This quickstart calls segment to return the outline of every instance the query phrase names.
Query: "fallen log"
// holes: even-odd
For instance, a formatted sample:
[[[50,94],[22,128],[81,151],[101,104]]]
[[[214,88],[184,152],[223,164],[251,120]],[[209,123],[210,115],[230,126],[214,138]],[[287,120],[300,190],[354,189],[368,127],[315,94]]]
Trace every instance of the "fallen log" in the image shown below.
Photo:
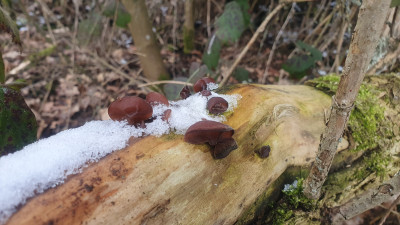
[[[235,129],[234,137],[238,144],[238,148],[225,158],[218,160],[213,159],[207,145],[194,145],[183,142],[183,135],[169,134],[158,138],[151,136],[141,138],[131,139],[128,147],[113,153],[84,169],[81,173],[71,176],[62,184],[32,198],[15,213],[5,224],[195,224],[232,224],[236,222],[241,224],[253,221],[265,203],[277,197],[282,187],[283,182],[293,181],[294,176],[304,175],[314,159],[322,132],[325,126],[326,111],[331,104],[331,97],[312,87],[306,86],[284,86],[236,85],[219,91],[229,94],[240,94],[242,98],[238,106],[225,123]],[[342,168],[343,162],[350,163],[362,155],[355,157],[349,156],[349,150],[337,157],[343,159],[334,163],[333,169]],[[272,148],[269,157],[262,159],[254,152],[267,144]],[[344,138],[338,150],[343,150],[349,148],[349,142]],[[338,191],[328,190],[324,198],[328,199],[344,189]],[[339,204],[344,200],[339,198],[335,204]],[[347,191],[354,195],[358,191]]]

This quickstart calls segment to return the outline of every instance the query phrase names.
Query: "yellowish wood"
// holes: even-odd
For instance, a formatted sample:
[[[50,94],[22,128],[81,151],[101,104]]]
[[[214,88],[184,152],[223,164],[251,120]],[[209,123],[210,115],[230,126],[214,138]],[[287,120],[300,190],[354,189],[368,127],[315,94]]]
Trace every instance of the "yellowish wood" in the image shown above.
[[[233,224],[240,216],[268,187],[277,178],[291,165],[309,165],[313,159],[318,148],[320,135],[324,128],[324,111],[330,107],[331,98],[313,88],[305,86],[280,86],[240,85],[229,91],[230,95],[236,93],[242,96],[238,106],[225,122],[236,130],[234,137],[238,143],[239,148],[222,160],[214,160],[211,156],[207,145],[194,145],[183,142],[183,136],[171,134],[158,138],[150,136],[145,138],[131,140],[129,147],[113,153],[84,169],[82,173],[70,176],[65,183],[33,198],[11,217],[7,224],[127,224]],[[263,160],[254,154],[254,150],[266,144],[271,146],[271,155]]]

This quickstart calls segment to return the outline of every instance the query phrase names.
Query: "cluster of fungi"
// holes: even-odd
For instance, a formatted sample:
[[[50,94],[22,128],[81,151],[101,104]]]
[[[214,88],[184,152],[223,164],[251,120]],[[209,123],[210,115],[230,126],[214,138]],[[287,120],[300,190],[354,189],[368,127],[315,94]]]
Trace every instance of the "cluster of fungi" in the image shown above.
[[[147,95],[145,99],[135,96],[128,96],[118,99],[110,104],[107,112],[112,120],[121,121],[127,120],[128,124],[138,127],[144,128],[148,122],[153,121],[153,106],[160,104],[162,104],[168,107],[169,105],[168,99],[162,94],[156,92],[152,92]],[[231,151],[237,148],[237,142],[231,137],[234,133],[234,129],[229,126],[222,123],[208,120],[204,120],[191,125],[186,132],[184,138],[185,141],[192,144],[208,144],[212,147],[211,154],[216,159],[220,159],[228,156]],[[228,108],[228,102],[224,99],[220,97],[212,97],[208,99],[206,107],[210,114],[218,115],[224,113]],[[200,79],[194,84],[193,89],[195,93],[199,93],[203,96],[207,97],[213,95],[207,88],[209,83],[216,83],[211,77],[205,77]],[[186,85],[180,93],[181,98],[184,99],[188,98],[191,94],[190,88]],[[167,122],[171,114],[171,109],[166,109],[163,114],[162,119]]]

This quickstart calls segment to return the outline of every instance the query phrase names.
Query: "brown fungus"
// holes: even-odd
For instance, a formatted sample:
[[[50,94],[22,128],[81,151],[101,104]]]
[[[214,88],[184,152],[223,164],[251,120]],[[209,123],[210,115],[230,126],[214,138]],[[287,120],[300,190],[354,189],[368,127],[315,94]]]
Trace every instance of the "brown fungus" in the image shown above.
[[[171,115],[172,110],[170,109],[168,109],[164,111],[162,116],[162,120],[165,121],[167,121],[167,123]]]
[[[211,91],[207,90],[204,90],[200,92],[201,95],[206,97],[211,95],[212,94]]]
[[[151,105],[141,98],[134,96],[126,96],[111,103],[108,109],[108,113],[111,119],[119,121],[127,120],[130,125],[137,125],[141,123],[143,127],[144,120],[151,118],[153,111]]]
[[[234,129],[227,125],[217,122],[204,120],[206,121],[201,121],[196,123],[189,127],[189,128],[185,134],[184,139],[187,142],[193,144],[202,144],[207,143],[215,148],[210,152],[214,158],[219,159],[226,157],[233,150],[237,148],[236,141],[231,137],[234,133]]]
[[[191,94],[190,90],[188,86],[183,86],[185,87],[181,90],[180,95],[181,99],[185,99],[189,97]]]
[[[200,79],[194,84],[193,88],[196,93],[204,90],[207,90],[207,84],[210,83],[215,83],[215,80],[213,78],[209,77],[204,77]]]
[[[269,156],[271,149],[269,145],[265,145],[267,146],[262,146],[261,148],[254,151],[260,158],[267,158]]]
[[[153,106],[159,104],[163,104],[167,106],[169,106],[169,103],[167,98],[163,95],[157,92],[150,92],[146,97],[146,102]]]
[[[220,114],[225,112],[228,108],[228,102],[224,99],[220,97],[212,97],[207,103],[207,108],[211,114]]]

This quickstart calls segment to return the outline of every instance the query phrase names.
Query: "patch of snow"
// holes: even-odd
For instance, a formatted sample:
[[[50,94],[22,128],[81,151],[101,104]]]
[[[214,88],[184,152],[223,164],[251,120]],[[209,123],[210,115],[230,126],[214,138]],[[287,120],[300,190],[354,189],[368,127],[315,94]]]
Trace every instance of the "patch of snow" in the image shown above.
[[[27,199],[50,188],[54,187],[64,182],[68,175],[79,173],[90,162],[95,162],[113,151],[125,148],[130,137],[140,137],[144,135],[151,135],[160,136],[172,131],[183,135],[191,125],[204,119],[221,122],[227,119],[223,115],[215,116],[208,113],[206,106],[208,98],[219,96],[228,101],[229,105],[228,111],[233,110],[237,105],[241,95],[223,95],[212,92],[211,96],[205,97],[197,93],[184,100],[176,101],[170,101],[170,106],[160,105],[153,106],[153,121],[146,124],[146,128],[138,128],[128,125],[126,121],[119,122],[110,120],[89,122],[81,127],[67,130],[45,139],[40,140],[25,147],[20,151],[0,157],[0,224],[4,224],[9,217],[16,211],[17,206],[25,204]],[[162,120],[163,112],[171,108],[171,115],[168,122]],[[216,86],[209,85],[209,90]]]
[[[296,189],[297,187],[298,181],[296,180],[291,184],[285,184],[284,187],[283,191],[285,192],[289,192]]]

